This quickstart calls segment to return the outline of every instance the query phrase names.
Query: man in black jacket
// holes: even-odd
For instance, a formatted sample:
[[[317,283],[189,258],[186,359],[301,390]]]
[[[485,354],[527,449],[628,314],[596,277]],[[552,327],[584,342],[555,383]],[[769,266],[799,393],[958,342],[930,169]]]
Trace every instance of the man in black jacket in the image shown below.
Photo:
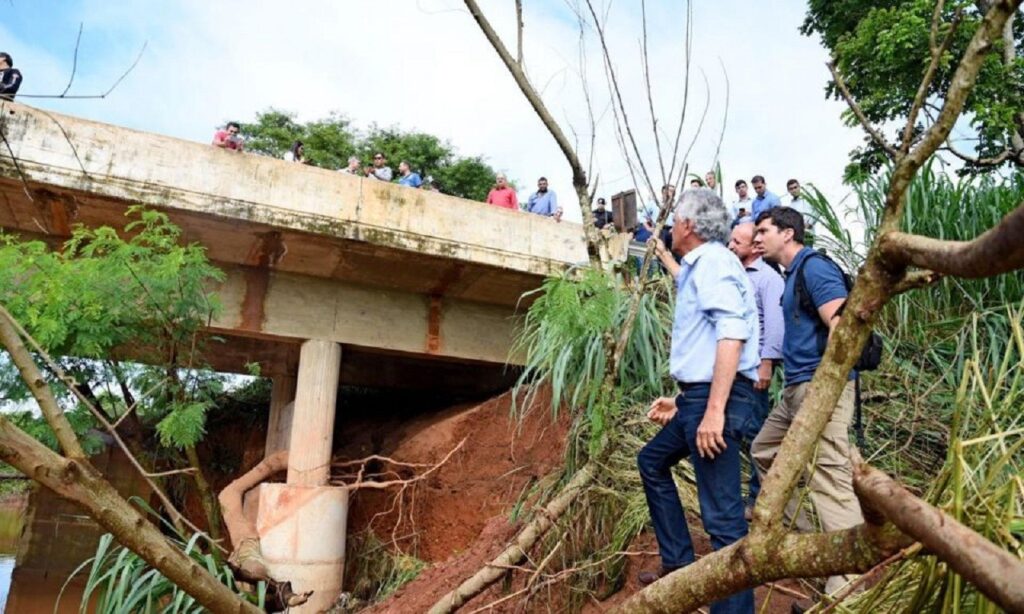
[[[13,61],[10,55],[5,52],[0,52],[0,99],[13,100],[21,84],[22,78],[20,70],[13,68]]]

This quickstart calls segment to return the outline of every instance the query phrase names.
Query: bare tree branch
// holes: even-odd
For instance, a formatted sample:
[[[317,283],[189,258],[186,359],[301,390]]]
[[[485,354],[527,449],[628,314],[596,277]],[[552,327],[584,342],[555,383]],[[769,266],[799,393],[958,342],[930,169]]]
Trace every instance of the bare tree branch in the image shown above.
[[[125,72],[121,74],[107,90],[100,94],[88,95],[67,95],[66,92],[60,95],[40,94],[18,94],[19,99],[29,98],[34,99],[73,99],[77,100],[90,99],[104,99],[110,95],[116,88],[134,69],[138,64],[142,57],[148,45],[148,41],[145,41],[135,59]]]
[[[516,58],[517,64],[521,67],[523,67],[523,40],[524,28],[523,13],[522,0],[515,0],[516,17],[517,27],[517,54]]]
[[[621,119],[624,131],[632,148],[632,152],[641,171],[641,175],[647,186],[651,195],[657,194],[651,180],[638,145],[632,131],[611,57],[607,44],[604,27],[594,8],[592,0],[584,0],[594,21],[594,26],[597,31],[602,50],[606,72],[609,78],[609,85],[618,108],[618,115]]]
[[[668,180],[659,135],[658,124],[654,107],[653,96],[653,89],[650,77],[649,61],[647,44],[648,40],[647,25],[646,0],[641,0],[642,31],[641,42],[641,56],[645,87],[655,145],[655,149],[661,172],[661,184],[665,184]]]
[[[942,55],[949,49],[962,17],[962,7],[958,7],[955,12],[948,31],[941,44],[936,47],[936,39],[944,4],[943,0],[939,0],[936,5],[933,16],[930,34],[930,46],[931,60],[927,68],[913,100],[904,129],[900,146],[900,154],[905,155],[911,147],[913,131],[917,116],[925,100],[941,61]]]
[[[684,54],[684,91],[678,126],[673,146],[673,154],[668,173],[670,177],[674,175],[680,146],[682,131],[688,108],[690,81],[690,70],[692,55],[693,11],[691,0],[687,0],[685,15],[686,22],[685,27]],[[685,160],[679,166],[685,166]]]
[[[76,74],[78,55],[84,25],[84,21],[80,25],[76,40],[73,57],[73,62],[72,69],[68,84],[59,97],[64,97],[72,86]]]
[[[859,105],[853,98],[845,82],[839,73],[833,61],[830,61],[826,63],[836,85],[851,111],[855,116],[863,128],[876,143],[893,159],[897,158],[898,153],[897,149],[886,140],[878,131],[868,119]]]

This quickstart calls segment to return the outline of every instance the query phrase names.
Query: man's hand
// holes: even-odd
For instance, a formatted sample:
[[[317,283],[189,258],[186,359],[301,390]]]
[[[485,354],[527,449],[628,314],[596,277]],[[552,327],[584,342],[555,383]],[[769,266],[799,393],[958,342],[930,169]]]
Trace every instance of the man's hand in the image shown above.
[[[677,410],[675,399],[671,397],[662,397],[653,401],[647,414],[648,419],[663,427],[669,423],[676,414]]]
[[[697,430],[696,439],[696,446],[701,457],[705,458],[714,459],[716,455],[721,454],[727,447],[723,437],[725,416],[723,410],[714,410],[708,408]]]
[[[772,376],[772,359],[762,359],[758,368],[758,381],[754,383],[753,387],[757,390],[766,390],[770,387]]]

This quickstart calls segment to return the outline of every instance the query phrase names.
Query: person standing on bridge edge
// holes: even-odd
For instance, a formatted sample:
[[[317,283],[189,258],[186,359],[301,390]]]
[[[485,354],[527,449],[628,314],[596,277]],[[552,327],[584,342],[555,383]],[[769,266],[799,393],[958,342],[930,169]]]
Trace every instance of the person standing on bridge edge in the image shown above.
[[[506,175],[499,173],[496,176],[496,181],[495,185],[489,192],[485,202],[499,207],[519,211],[518,197],[516,191],[508,184]]]
[[[753,287],[737,258],[724,247],[729,235],[729,215],[719,196],[708,188],[684,190],[674,211],[673,250],[683,258],[679,264],[659,241],[655,251],[676,282],[676,301],[671,342],[670,371],[681,392],[675,398],[663,397],[653,401],[646,417],[664,428],[639,451],[637,462],[658,544],[662,563],[660,571],[640,573],[640,583],[649,584],[695,560],[695,553],[671,468],[688,455],[694,466],[703,527],[716,551],[746,536],[748,528],[743,516],[740,464],[741,442],[748,431],[755,402],[753,385],[759,373],[759,328]],[[710,605],[712,614],[753,613],[753,590],[746,590]]]
[[[548,182],[545,177],[541,177],[538,181],[538,190],[528,198],[527,212],[554,218],[556,222],[560,222],[562,214],[562,209],[558,206],[556,193],[548,188]]]
[[[13,67],[13,61],[10,55],[5,52],[0,52],[0,99],[10,100],[13,101],[22,81],[22,76],[19,70]]]
[[[239,136],[240,126],[237,122],[231,121],[226,124],[225,128],[216,131],[212,142],[212,145],[238,153],[241,153],[244,149],[244,142],[241,136]]]
[[[393,173],[391,167],[386,165],[386,158],[382,152],[376,152],[373,157],[373,166],[366,168],[366,175],[369,177],[388,182],[392,180]]]
[[[419,188],[423,183],[419,174],[412,171],[408,161],[402,160],[399,164],[399,174],[400,176],[397,182],[401,185],[414,188]]]

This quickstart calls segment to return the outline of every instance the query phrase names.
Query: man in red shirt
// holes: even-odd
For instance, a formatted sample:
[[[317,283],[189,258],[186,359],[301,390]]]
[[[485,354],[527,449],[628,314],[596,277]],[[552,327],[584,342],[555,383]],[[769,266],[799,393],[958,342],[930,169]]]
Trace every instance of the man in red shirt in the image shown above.
[[[228,122],[225,128],[217,131],[213,137],[212,145],[232,151],[240,153],[244,148],[244,143],[242,139],[239,135],[240,127],[238,123],[234,122]]]
[[[517,193],[507,182],[507,178],[502,174],[497,174],[496,179],[496,185],[489,193],[486,200],[487,203],[501,207],[518,211],[519,207]]]

